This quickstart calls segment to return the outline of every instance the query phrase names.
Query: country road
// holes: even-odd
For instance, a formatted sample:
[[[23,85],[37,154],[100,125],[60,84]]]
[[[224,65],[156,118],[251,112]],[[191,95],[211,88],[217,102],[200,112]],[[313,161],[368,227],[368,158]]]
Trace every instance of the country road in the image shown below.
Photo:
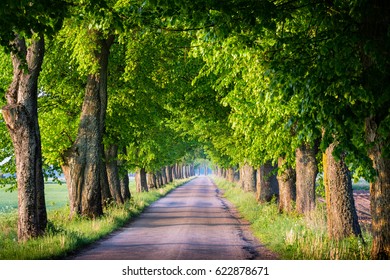
[[[276,255],[268,250],[255,239],[249,231],[247,223],[238,218],[234,208],[221,196],[219,191],[208,177],[198,177],[173,191],[147,208],[140,216],[123,228],[75,255],[72,259],[109,260],[151,260],[155,259],[162,260],[203,260],[212,259],[216,260],[275,259]]]

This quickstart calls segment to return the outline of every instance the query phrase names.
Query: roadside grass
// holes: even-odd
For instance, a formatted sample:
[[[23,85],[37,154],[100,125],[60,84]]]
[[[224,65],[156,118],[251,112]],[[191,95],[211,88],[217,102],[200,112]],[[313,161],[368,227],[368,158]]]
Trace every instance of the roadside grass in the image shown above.
[[[354,182],[352,184],[353,190],[361,190],[368,191],[370,190],[370,186],[368,182],[363,179],[358,180],[360,181]]]
[[[306,217],[296,213],[286,214],[280,214],[277,205],[275,201],[263,204],[259,204],[256,200],[254,193],[245,192],[234,184],[220,178],[212,177],[218,188],[222,189],[226,198],[236,206],[241,216],[251,224],[252,231],[257,238],[268,248],[277,253],[281,259],[326,260],[333,259],[356,260],[365,260],[370,258],[370,252],[372,241],[372,235],[366,231],[363,234],[364,244],[360,238],[354,237],[347,238],[339,241],[331,240],[327,237],[326,214],[326,209],[324,203],[318,203],[316,210]]]
[[[69,255],[87,245],[107,235],[117,229],[123,226],[133,218],[140,214],[146,207],[175,188],[191,180],[192,178],[177,180],[158,189],[149,192],[135,193],[135,183],[131,185],[132,199],[123,205],[119,205],[113,204],[105,209],[105,213],[102,217],[95,219],[88,219],[80,217],[69,220],[69,206],[48,210],[48,225],[47,232],[45,236],[21,243],[17,243],[17,215],[16,211],[9,212],[0,214],[0,259],[12,260],[19,259],[23,260],[34,259],[59,259],[64,258]]]

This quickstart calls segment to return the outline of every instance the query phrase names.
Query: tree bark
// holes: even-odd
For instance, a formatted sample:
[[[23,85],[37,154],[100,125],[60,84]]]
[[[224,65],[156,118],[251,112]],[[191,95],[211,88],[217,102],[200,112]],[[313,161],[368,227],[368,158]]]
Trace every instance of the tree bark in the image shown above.
[[[171,166],[166,166],[166,170],[167,182],[169,183],[173,181],[172,174]]]
[[[172,179],[174,180],[178,178],[177,177],[175,165],[171,166],[172,175]]]
[[[88,76],[87,84],[79,127],[78,135],[74,144],[67,152],[64,157],[64,163],[63,170],[68,170],[67,183],[69,193],[70,205],[70,216],[80,215],[92,218],[102,215],[101,190],[100,182],[101,168],[101,146],[102,137],[99,126],[100,105],[99,88],[99,76],[95,74]]]
[[[120,174],[120,184],[121,194],[124,200],[125,201],[126,201],[130,200],[131,196],[130,190],[129,187],[129,177],[127,173],[127,172],[122,173],[124,174]]]
[[[166,171],[165,167],[163,168],[161,168],[160,172],[162,180],[162,185],[166,185],[167,184],[167,180]]]
[[[285,167],[285,159],[281,157],[278,160],[278,166],[281,171],[279,171],[277,177],[279,188],[279,211],[282,212],[287,212],[285,213],[291,212],[294,208],[294,204],[296,197],[296,188],[295,183],[296,177],[295,170],[290,167]]]
[[[277,167],[273,166],[270,161],[259,167],[257,173],[257,182],[256,186],[257,192],[257,201],[262,203],[271,201],[273,197],[278,196],[279,190],[278,182],[276,177],[276,173]]]
[[[97,42],[100,47],[100,53],[96,55],[99,59],[100,72],[99,79],[99,90],[100,104],[99,127],[99,132],[102,138],[105,133],[105,124],[107,107],[108,93],[107,89],[108,85],[108,60],[111,46],[114,40],[114,36],[110,35],[107,39],[102,39]],[[117,203],[123,203],[123,197],[116,190],[119,179],[119,174],[115,171],[113,171],[117,173],[110,173],[114,170],[107,170],[107,167],[105,159],[105,154],[103,141],[102,140],[99,147],[100,151],[99,152],[101,156],[102,160],[100,166],[100,186],[103,206],[106,204],[104,203],[111,200],[114,198]],[[118,178],[113,178],[108,176],[118,176]],[[114,192],[112,188],[116,188]]]
[[[315,188],[316,178],[318,171],[317,165],[316,158],[317,149],[311,148],[309,144],[304,144],[296,150],[296,209],[298,213],[307,213],[315,209]]]
[[[124,204],[124,199],[122,195],[121,189],[119,172],[118,163],[118,146],[116,145],[109,145],[106,149],[105,151],[106,167],[109,186],[110,192],[116,203],[120,204]]]
[[[155,174],[156,180],[156,184],[157,188],[161,188],[163,186],[162,182],[162,178],[161,173],[160,171],[156,171]]]
[[[333,153],[337,143],[332,143],[326,150],[323,156],[324,179],[327,211],[327,225],[329,237],[335,239],[341,239],[352,235],[361,236],[361,230],[359,225],[352,192],[352,185],[350,173],[344,161],[343,155],[339,161],[334,158]]]
[[[390,176],[390,158],[385,156],[383,151],[388,144],[390,139],[390,135],[382,139],[378,133],[378,126],[373,118],[367,118],[365,126],[366,128],[366,138],[368,143],[370,144],[369,155],[372,161],[374,170],[375,170],[377,175],[374,181],[370,183],[371,212],[372,220],[372,232],[373,240],[371,254],[371,259],[381,259],[386,260],[390,259]]]
[[[230,182],[234,182],[234,175],[235,171],[234,168],[231,167],[227,169],[226,176],[227,174],[226,178],[227,177],[226,179]]]
[[[80,215],[92,218],[98,217],[103,214],[102,205],[101,189],[102,179],[102,166],[103,150],[102,143],[104,128],[105,113],[107,104],[107,86],[108,64],[109,51],[110,47],[113,42],[113,36],[106,40],[97,40],[96,43],[100,50],[95,53],[96,60],[99,62],[100,72],[88,75],[87,82],[78,133],[75,143],[72,146],[64,155],[64,167],[68,172],[69,183],[67,180],[70,203],[70,216]]]
[[[113,199],[113,196],[110,190],[109,183],[107,166],[105,160],[100,166],[100,175],[101,181],[100,179],[101,194],[102,206],[104,207],[108,205]],[[103,153],[104,151],[105,150],[100,151]]]
[[[241,179],[240,176],[240,169],[236,168],[234,170],[234,182],[235,182],[239,183]]]
[[[139,192],[147,192],[148,190],[146,174],[145,168],[139,168],[136,172],[135,178],[136,184],[136,191]]]
[[[42,168],[42,159],[40,129],[39,129],[37,108],[38,82],[38,77],[40,73],[44,55],[44,41],[43,36],[32,40],[31,45],[27,48],[25,40],[17,35],[15,39],[12,43],[16,51],[11,54],[13,66],[13,80],[6,93],[7,105],[2,108],[2,113],[13,143],[15,154],[16,162],[18,194],[18,240],[22,241],[43,235],[45,231],[47,223],[47,217],[44,193],[44,182]]]
[[[175,177],[175,179],[180,179],[180,175],[179,171],[177,167],[177,163],[176,162],[173,166],[174,173]]]
[[[146,175],[147,179],[147,183],[148,189],[149,190],[156,188],[157,188],[156,177],[154,174],[155,173],[148,172]]]
[[[120,184],[121,194],[124,200],[125,201],[126,201],[130,200],[131,196],[130,190],[129,187],[129,177],[127,169],[125,167],[125,161],[123,160],[119,160],[121,161],[118,161],[119,172]],[[125,146],[122,150],[122,154],[126,155],[127,153]]]
[[[256,192],[256,171],[253,167],[246,163],[241,167],[241,175],[242,187],[245,191],[250,192]]]

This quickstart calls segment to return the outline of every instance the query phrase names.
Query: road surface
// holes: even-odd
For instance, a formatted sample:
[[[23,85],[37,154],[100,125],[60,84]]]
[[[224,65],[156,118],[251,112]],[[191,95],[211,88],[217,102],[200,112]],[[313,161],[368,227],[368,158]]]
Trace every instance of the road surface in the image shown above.
[[[109,260],[175,260],[205,260],[209,259],[218,260],[274,259],[276,255],[265,248],[250,234],[248,224],[237,217],[234,207],[221,196],[219,191],[208,177],[198,177],[173,191],[150,206],[137,218],[122,229],[75,255],[72,259]]]

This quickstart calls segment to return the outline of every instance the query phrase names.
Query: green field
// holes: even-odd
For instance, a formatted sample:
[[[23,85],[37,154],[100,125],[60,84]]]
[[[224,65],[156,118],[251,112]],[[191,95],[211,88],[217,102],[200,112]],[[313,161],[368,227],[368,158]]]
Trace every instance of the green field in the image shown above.
[[[66,184],[50,183],[45,183],[45,196],[47,209],[48,211],[58,209],[63,207],[68,204],[68,193],[67,189]],[[9,213],[17,210],[17,191],[10,192],[5,190],[5,188],[0,188],[0,213]]]

